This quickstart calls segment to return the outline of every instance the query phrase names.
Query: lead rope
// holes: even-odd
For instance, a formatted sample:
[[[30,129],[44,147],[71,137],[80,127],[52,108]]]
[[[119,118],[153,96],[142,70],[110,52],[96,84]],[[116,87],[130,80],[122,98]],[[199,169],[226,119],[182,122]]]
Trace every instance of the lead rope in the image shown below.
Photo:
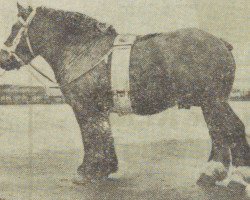
[[[32,77],[33,76],[45,89],[47,88],[46,84],[43,83],[34,73],[35,72],[30,71],[32,70],[28,68],[28,71]]]
[[[60,87],[64,87],[69,84],[76,80],[77,79],[82,76],[84,76],[96,68],[100,63],[104,61],[106,63],[108,63],[108,59],[112,52],[113,52],[113,48],[110,48],[112,49],[108,51],[100,60],[87,71],[80,76],[74,79],[68,83],[62,84],[58,86]],[[50,82],[54,84],[58,84],[58,83],[54,81],[48,76],[41,71],[31,62],[27,65],[31,67],[35,70],[35,71],[45,78]],[[39,82],[41,82],[40,80]]]
[[[58,84],[58,83],[54,81],[48,76],[41,71],[37,68],[36,69],[35,65],[30,62],[28,65],[31,67],[38,73],[52,83],[57,84]]]

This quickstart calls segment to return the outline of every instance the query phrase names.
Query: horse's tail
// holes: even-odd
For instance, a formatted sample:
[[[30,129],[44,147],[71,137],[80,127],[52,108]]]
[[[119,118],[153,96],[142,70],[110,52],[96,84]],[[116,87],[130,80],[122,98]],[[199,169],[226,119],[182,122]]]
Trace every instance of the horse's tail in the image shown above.
[[[222,39],[221,40],[225,45],[229,51],[232,51],[233,50],[233,46],[231,44],[226,41]]]

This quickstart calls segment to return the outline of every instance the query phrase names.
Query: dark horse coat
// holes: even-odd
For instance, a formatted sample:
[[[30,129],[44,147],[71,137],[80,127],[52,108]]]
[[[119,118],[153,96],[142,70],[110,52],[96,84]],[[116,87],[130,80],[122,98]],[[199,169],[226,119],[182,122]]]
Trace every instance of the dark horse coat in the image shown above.
[[[214,36],[199,29],[189,28],[166,33],[152,34],[144,36],[138,36],[132,48],[129,74],[130,78],[130,96],[134,113],[142,115],[154,114],[176,105],[187,108],[191,106],[201,106],[205,120],[208,125],[209,131],[212,141],[212,150],[209,160],[220,162],[228,167],[231,152],[233,165],[238,166],[250,166],[250,151],[245,135],[244,125],[232,110],[227,101],[234,81],[235,63],[231,51],[231,45]],[[107,27],[95,20],[82,14],[55,10],[40,7],[29,27],[28,34],[35,54],[43,56],[51,66],[60,85],[68,104],[72,106],[81,130],[85,153],[83,163],[78,169],[79,173],[88,178],[99,178],[107,176],[117,170],[118,164],[109,119],[109,112],[112,107],[111,76],[110,64],[112,54],[107,63],[103,61],[96,68],[91,68],[97,61],[111,49],[117,33],[113,27]],[[32,57],[23,36],[15,51],[24,62],[29,63]],[[0,56],[2,68],[11,69],[19,67],[15,59],[2,49]],[[19,6],[19,15],[26,19],[33,9],[25,9]],[[11,46],[16,29],[20,28],[20,24],[15,24],[12,34],[4,44]]]

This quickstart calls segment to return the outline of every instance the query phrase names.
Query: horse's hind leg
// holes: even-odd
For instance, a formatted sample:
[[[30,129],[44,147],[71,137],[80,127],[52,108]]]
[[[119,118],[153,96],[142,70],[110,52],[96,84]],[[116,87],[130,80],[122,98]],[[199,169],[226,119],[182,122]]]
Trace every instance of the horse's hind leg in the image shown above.
[[[246,138],[245,127],[243,123],[234,112],[228,103],[225,103],[225,107],[227,119],[227,122],[226,127],[228,127],[228,141],[230,148],[232,156],[232,165],[236,167],[243,166],[250,166],[250,148],[249,143],[248,143]]]
[[[200,182],[204,181],[204,177],[209,178],[210,183],[214,184],[218,180],[225,178],[227,174],[227,169],[231,160],[230,159],[230,151],[232,156],[232,164],[236,166],[250,166],[250,161],[249,163],[250,155],[250,149],[246,139],[245,129],[244,125],[241,121],[233,111],[230,106],[227,102],[210,102],[203,105],[202,109],[205,120],[209,129],[209,133],[211,137],[212,141],[212,148],[211,153],[209,159],[209,164],[213,168],[209,170],[212,171],[208,176],[203,174],[198,181]],[[223,164],[224,168],[222,166]]]

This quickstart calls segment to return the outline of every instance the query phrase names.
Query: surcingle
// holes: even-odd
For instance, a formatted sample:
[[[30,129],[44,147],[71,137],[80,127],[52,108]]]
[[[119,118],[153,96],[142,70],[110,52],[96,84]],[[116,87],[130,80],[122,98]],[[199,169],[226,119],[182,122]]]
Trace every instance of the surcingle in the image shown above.
[[[112,110],[112,111],[117,113],[121,115],[129,114],[133,112],[132,111],[130,96],[129,74],[130,58],[131,51],[132,45],[133,45],[136,38],[136,36],[132,35],[118,35],[115,40],[114,42],[111,65],[111,85],[113,94],[113,98],[114,106]]]

